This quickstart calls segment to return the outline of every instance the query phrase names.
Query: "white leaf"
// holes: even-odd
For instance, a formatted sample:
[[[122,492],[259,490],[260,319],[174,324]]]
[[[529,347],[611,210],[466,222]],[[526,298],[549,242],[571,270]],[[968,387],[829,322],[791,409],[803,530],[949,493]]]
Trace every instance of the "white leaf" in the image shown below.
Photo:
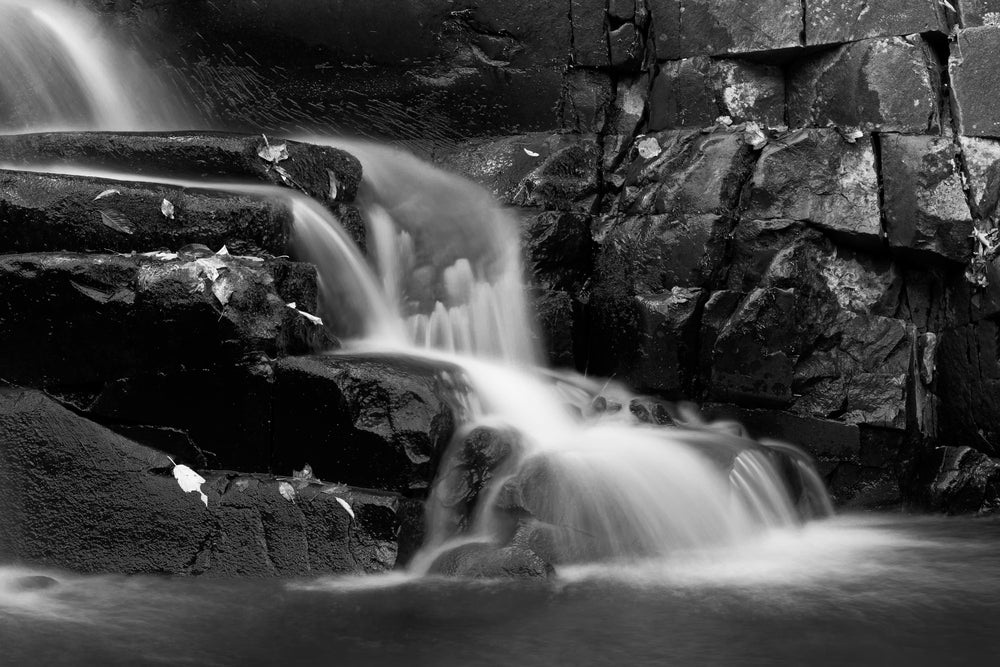
[[[769,141],[760,126],[754,122],[746,122],[744,132],[744,139],[753,149],[758,150],[765,146]]]
[[[153,258],[165,261],[170,261],[178,258],[178,254],[170,252],[162,251],[151,251],[153,252],[142,253],[142,256],[147,257]]]
[[[264,144],[258,148],[257,155],[266,161],[275,165],[279,162],[288,159],[287,145],[285,143],[273,145],[271,145],[266,136],[262,135],[264,140]]]
[[[335,200],[339,192],[339,183],[337,178],[333,171],[328,169],[329,182],[330,186],[330,194],[329,196],[331,200]]]
[[[230,254],[226,245],[223,245],[220,249],[216,254],[216,255],[221,256],[230,256]]]
[[[212,288],[213,295],[217,298],[221,305],[226,306],[236,288],[236,280],[227,273],[222,275],[213,281]]]
[[[290,502],[294,501],[296,496],[296,492],[293,486],[287,482],[283,481],[279,483],[278,488],[280,495]]]
[[[201,258],[194,261],[195,266],[206,275],[209,280],[213,282],[217,280],[219,275],[220,270],[228,268],[224,260],[217,255],[209,257]]]
[[[655,137],[647,137],[638,142],[637,149],[640,156],[644,159],[651,159],[657,157],[663,151],[659,143]]]
[[[294,182],[291,177],[289,173],[285,169],[280,166],[275,165],[274,168],[281,178],[284,183],[290,186],[294,186]]]
[[[356,519],[355,514],[349,503],[345,500],[339,497],[336,497],[337,502],[345,509],[352,519]]]
[[[170,219],[174,219],[174,213],[175,211],[174,206],[168,199],[163,199],[161,205],[161,212],[166,218]]]
[[[297,303],[295,302],[291,302],[286,304],[287,307],[293,309],[297,309]]]
[[[207,481],[204,478],[188,466],[181,464],[175,464],[173,468],[172,472],[180,487],[185,493],[198,492],[203,503],[208,507],[208,499],[206,494],[202,492],[201,486]]]
[[[117,194],[121,194],[120,190],[114,189],[108,189],[103,191],[94,198],[94,201],[97,201],[103,198]]]
[[[524,151],[528,156],[533,157],[539,157],[540,154],[531,150],[527,148],[523,148]]]
[[[102,224],[118,232],[130,235],[134,234],[134,228],[132,224],[124,214],[114,210],[99,210]]]
[[[727,115],[723,115],[725,116],[720,116],[716,118],[715,123],[717,125],[731,126],[733,123],[733,119]]]
[[[297,312],[308,320],[312,323],[316,325],[323,325],[323,322],[321,318],[303,311],[296,309]]]
[[[310,465],[306,462],[302,470],[293,470],[293,478],[298,479],[315,479],[313,471]]]

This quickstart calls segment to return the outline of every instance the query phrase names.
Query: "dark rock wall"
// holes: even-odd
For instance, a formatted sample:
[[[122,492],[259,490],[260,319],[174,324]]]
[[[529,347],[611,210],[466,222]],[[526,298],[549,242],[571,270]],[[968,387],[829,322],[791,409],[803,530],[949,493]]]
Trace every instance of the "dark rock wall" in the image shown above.
[[[986,456],[1000,456],[1000,359],[997,348],[1000,271],[993,258],[1000,179],[1000,108],[994,102],[1000,5],[988,0],[851,2],[819,0],[558,0],[336,2],[93,1],[178,82],[178,95],[192,95],[197,123],[361,133],[408,143],[480,181],[523,213],[529,274],[553,362],[629,381],[641,391],[704,402],[712,414],[740,416],[757,435],[787,436],[813,452],[839,501],[875,505],[918,499],[954,510],[926,489],[926,461],[967,462],[975,457],[943,455],[940,447],[967,447]]]

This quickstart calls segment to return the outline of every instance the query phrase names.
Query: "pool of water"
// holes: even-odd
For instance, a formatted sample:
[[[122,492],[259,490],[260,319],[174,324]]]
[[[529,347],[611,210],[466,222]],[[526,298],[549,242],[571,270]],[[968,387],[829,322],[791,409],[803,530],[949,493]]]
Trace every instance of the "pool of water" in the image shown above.
[[[547,583],[413,579],[401,574],[366,578],[324,578],[308,580],[224,580],[76,575],[18,567],[0,567],[0,664],[77,665],[487,665],[904,665],[994,664],[1000,652],[1000,520],[869,516],[835,518],[792,532],[772,534],[735,552],[687,554],[667,561],[569,568]],[[45,589],[24,590],[23,577],[43,573],[58,582]]]

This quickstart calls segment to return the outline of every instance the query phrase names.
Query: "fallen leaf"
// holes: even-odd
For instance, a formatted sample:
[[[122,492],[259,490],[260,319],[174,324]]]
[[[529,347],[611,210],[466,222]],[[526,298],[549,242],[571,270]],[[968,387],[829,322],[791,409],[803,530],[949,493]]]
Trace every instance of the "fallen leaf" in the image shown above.
[[[339,192],[339,183],[337,178],[333,171],[328,169],[329,182],[330,186],[330,194],[329,196],[331,200],[335,200]]]
[[[116,189],[108,189],[103,191],[95,197],[93,201],[97,201],[103,198],[122,193]]]
[[[754,122],[746,122],[744,132],[744,139],[754,150],[758,150],[762,148],[769,142],[760,125]]]
[[[230,256],[230,254],[226,245],[223,245],[220,249],[216,254],[216,255],[221,256]]]
[[[321,318],[298,309],[296,309],[296,313],[297,312],[308,320],[313,324],[322,326],[323,322]]]
[[[262,135],[264,142],[262,146],[258,147],[258,156],[270,163],[274,165],[281,161],[289,159],[289,155],[287,151],[287,145],[284,143],[271,145],[266,136]]]
[[[296,309],[297,303],[295,302],[291,302],[286,304],[287,307],[292,309]]]
[[[320,492],[324,494],[328,494],[345,493],[348,491],[348,487],[344,484],[339,483],[323,486]]]
[[[278,173],[282,180],[285,184],[290,186],[294,186],[294,182],[289,173],[283,168],[279,166],[275,165],[274,170]]]
[[[345,509],[352,519],[356,519],[355,514],[349,503],[345,500],[339,497],[335,497],[336,501]]]
[[[233,293],[235,292],[237,280],[228,272],[220,275],[213,281],[212,288],[213,295],[215,296],[222,306],[226,306]]]
[[[153,252],[142,253],[141,256],[153,258],[165,261],[173,260],[178,258],[178,254],[170,252],[164,251],[151,251]]]
[[[228,268],[224,260],[216,255],[208,257],[196,259],[194,263],[198,270],[203,273],[209,280],[213,282],[217,280],[219,275],[220,270]]]
[[[527,148],[523,148],[524,151],[528,156],[533,157],[539,157],[540,154],[531,150]]]
[[[183,464],[175,464],[171,458],[170,460],[174,465],[172,472],[180,487],[185,493],[196,492],[200,495],[202,501],[207,508],[208,506],[208,498],[201,488],[206,481],[202,476],[189,467]]]
[[[290,502],[294,501],[296,496],[296,492],[293,486],[287,482],[281,481],[283,482],[279,482],[278,489],[280,495]]]
[[[134,234],[134,226],[123,213],[113,210],[101,210],[100,213],[102,224],[118,232],[130,235]]]
[[[171,220],[175,218],[175,209],[173,204],[168,200],[164,198],[161,204],[161,213],[167,218]]]
[[[298,479],[315,479],[313,471],[310,465],[306,462],[302,470],[293,470],[293,478]]]

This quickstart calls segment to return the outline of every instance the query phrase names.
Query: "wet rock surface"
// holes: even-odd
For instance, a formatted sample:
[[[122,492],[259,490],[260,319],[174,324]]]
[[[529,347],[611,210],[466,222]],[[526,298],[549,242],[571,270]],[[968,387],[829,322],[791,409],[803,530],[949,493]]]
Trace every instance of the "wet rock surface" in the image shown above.
[[[201,487],[208,504],[195,492],[185,493],[172,473],[173,463],[161,452],[136,444],[66,410],[40,392],[4,386],[0,393],[0,508],[6,520],[0,526],[0,557],[87,572],[202,574],[210,576],[261,576],[383,571],[395,565],[396,498],[390,494],[375,494],[337,485],[226,472],[206,472]]]

